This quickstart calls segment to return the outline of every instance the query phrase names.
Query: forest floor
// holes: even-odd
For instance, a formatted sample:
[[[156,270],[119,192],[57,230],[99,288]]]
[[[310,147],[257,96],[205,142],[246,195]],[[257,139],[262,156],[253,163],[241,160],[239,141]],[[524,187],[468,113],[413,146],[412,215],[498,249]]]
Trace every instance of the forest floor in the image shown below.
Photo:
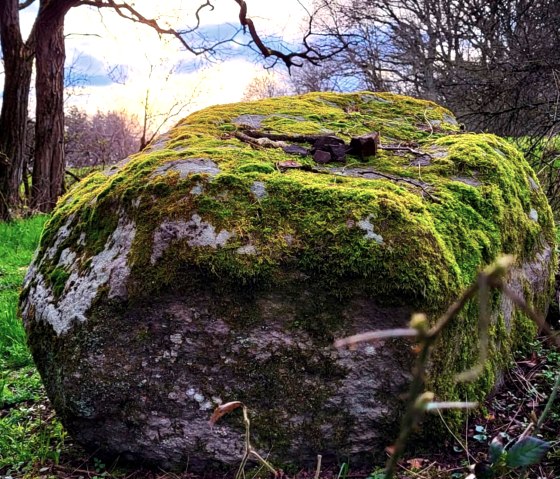
[[[172,473],[122,465],[105,463],[93,453],[87,453],[74,443],[64,430],[51,407],[26,346],[24,331],[16,316],[18,292],[38,241],[45,217],[36,217],[8,224],[0,224],[0,479],[48,479],[57,478],[80,479],[207,479],[235,477],[236,469],[219,474],[196,475],[190,472]],[[438,438],[429,444],[410,444],[417,450],[407,454],[400,464],[398,479],[462,479],[470,476],[469,465],[485,464],[491,439],[499,436],[503,442],[512,444],[527,429],[534,418],[540,416],[551,393],[556,376],[560,370],[560,352],[550,348],[541,339],[535,341],[510,370],[506,372],[502,386],[477,412],[471,415],[461,436]],[[541,430],[542,439],[550,442],[550,450],[540,463],[526,471],[505,468],[498,474],[487,476],[477,470],[477,478],[501,478],[560,479],[560,399],[556,399]],[[364,478],[379,479],[383,477],[383,465],[367,470],[356,470],[349,464],[341,464],[340,468],[321,470],[318,476],[314,470],[292,472],[281,477],[337,479]],[[245,477],[269,477],[265,470],[248,467]]]

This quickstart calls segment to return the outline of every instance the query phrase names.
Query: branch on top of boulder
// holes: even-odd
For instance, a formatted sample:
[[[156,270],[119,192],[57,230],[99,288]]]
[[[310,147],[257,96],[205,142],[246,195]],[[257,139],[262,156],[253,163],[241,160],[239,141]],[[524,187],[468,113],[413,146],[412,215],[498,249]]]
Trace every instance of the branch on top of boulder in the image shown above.
[[[322,164],[333,162],[345,162],[347,153],[358,156],[362,160],[369,156],[374,156],[377,150],[377,146],[379,141],[379,132],[374,132],[358,137],[352,137],[349,147],[343,139],[334,135],[297,135],[269,133],[251,129],[245,129],[243,134],[235,133],[236,137],[251,144],[255,144],[250,138],[268,139],[279,142],[308,143],[312,145],[310,150],[299,148],[294,145],[278,144],[277,146],[283,148],[286,153],[305,156],[311,152],[316,162]]]
[[[266,138],[277,141],[282,141],[298,143],[313,143],[325,135],[300,135],[282,134],[268,133],[257,130],[251,129],[244,129],[243,132],[247,135],[253,138]]]
[[[349,146],[339,137],[332,135],[296,135],[268,133],[257,130],[247,129],[243,132],[239,131],[234,132],[234,136],[240,140],[249,144],[253,147],[259,149],[266,147],[273,148],[282,148],[286,153],[304,156],[311,153],[316,163],[321,164],[336,162],[345,162],[345,156],[348,152],[362,158],[375,155],[378,148],[394,150],[401,149],[423,156],[428,155],[408,147],[388,146],[382,148],[379,144],[379,133],[375,132],[352,138]],[[411,179],[384,173],[371,169],[357,172],[358,175],[372,174],[396,182],[404,182],[420,189],[434,202],[439,202],[439,199],[432,195],[424,184]],[[278,162],[277,167],[281,172],[289,169],[300,169],[316,173],[333,174],[333,170],[302,165],[297,162],[291,161],[287,162]],[[312,143],[311,149],[288,144],[289,141],[297,143]]]
[[[420,151],[407,146],[385,145],[380,145],[379,144],[378,149],[388,151],[405,151],[413,154],[419,156],[428,156],[432,160],[432,156],[428,153]]]
[[[376,171],[370,170],[372,171],[364,171],[359,174],[366,174],[371,172],[386,179],[396,182],[402,182],[407,183],[419,188],[435,202],[439,203],[441,202],[438,197],[433,196],[423,184],[414,180],[407,178],[387,174]]]

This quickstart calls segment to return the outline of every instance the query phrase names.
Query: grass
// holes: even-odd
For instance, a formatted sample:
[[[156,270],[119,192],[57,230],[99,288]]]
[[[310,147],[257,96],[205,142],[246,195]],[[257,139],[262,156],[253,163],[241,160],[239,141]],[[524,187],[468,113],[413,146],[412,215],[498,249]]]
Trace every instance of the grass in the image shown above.
[[[16,315],[19,290],[27,269],[39,240],[42,229],[46,220],[46,216],[36,216],[29,219],[16,221],[9,223],[0,223],[0,365],[2,369],[23,367],[32,363],[31,357],[27,349],[24,330]]]
[[[36,248],[47,216],[36,216],[31,218],[7,223],[0,223],[0,474],[14,474],[34,464],[48,460],[57,461],[65,434],[59,422],[53,418],[49,408],[45,404],[46,399],[39,375],[33,364],[32,359],[26,344],[26,338],[23,326],[17,316],[18,294],[28,266]]]

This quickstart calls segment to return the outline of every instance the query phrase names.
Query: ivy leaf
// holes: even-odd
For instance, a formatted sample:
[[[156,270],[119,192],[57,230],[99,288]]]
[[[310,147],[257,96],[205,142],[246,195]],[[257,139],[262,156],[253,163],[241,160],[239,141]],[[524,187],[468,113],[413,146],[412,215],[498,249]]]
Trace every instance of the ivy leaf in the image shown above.
[[[489,449],[488,459],[491,464],[496,464],[504,452],[504,445],[500,437],[501,436],[497,436],[492,439],[490,444]]]
[[[527,466],[538,463],[550,448],[551,444],[535,437],[524,437],[518,441],[507,451],[506,460],[507,466],[514,468],[516,467]]]

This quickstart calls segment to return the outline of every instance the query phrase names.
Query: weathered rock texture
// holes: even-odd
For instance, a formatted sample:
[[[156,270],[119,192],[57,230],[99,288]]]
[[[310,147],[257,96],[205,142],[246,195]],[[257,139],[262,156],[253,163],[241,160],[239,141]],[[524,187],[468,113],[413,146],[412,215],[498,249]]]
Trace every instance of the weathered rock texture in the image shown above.
[[[116,456],[147,461],[165,467],[203,468],[213,464],[231,465],[239,460],[243,444],[241,415],[232,412],[211,429],[207,423],[213,409],[222,402],[241,400],[251,409],[254,445],[274,461],[310,464],[318,453],[331,462],[351,456],[353,465],[389,444],[395,432],[410,371],[410,344],[396,339],[350,352],[334,350],[333,339],[368,330],[404,326],[412,311],[423,310],[434,319],[474,278],[478,270],[504,252],[518,257],[509,284],[543,311],[546,307],[552,279],[553,224],[549,207],[533,173],[520,154],[506,141],[491,135],[461,134],[451,113],[432,103],[390,94],[318,94],[215,107],[190,115],[144,152],[103,173],[92,174],[64,197],[47,225],[37,256],[27,275],[20,305],[34,357],[56,410],[74,438],[90,448]],[[502,367],[534,332],[533,325],[506,300],[495,295],[490,359],[480,380],[456,386],[453,376],[477,362],[476,303],[470,303],[435,349],[429,386],[442,399],[480,399],[491,390]],[[344,157],[347,164],[317,165],[309,153],[314,146],[270,139],[277,135],[335,135],[345,140],[379,131],[382,147],[373,158]],[[265,132],[270,138],[242,141],[247,130]],[[382,149],[392,145],[410,149]]]

